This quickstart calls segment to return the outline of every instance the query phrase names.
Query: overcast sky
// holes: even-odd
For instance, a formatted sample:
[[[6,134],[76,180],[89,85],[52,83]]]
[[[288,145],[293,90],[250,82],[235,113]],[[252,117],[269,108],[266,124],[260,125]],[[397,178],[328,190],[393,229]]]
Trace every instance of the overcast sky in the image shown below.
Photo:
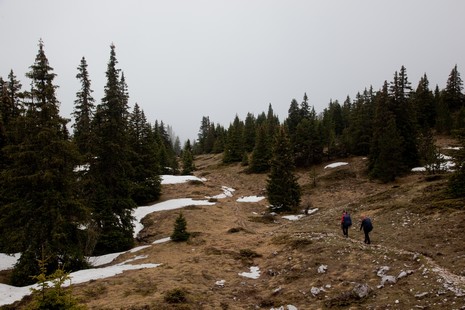
[[[46,54],[55,72],[62,117],[71,117],[76,93],[81,85],[75,77],[81,57],[86,57],[96,103],[101,102],[111,42],[115,44],[118,67],[124,71],[129,90],[131,108],[137,102],[145,112],[148,121],[161,120],[172,127],[181,140],[196,139],[203,116],[209,116],[211,121],[227,127],[237,114],[243,121],[249,111],[255,115],[267,110],[270,103],[282,122],[286,118],[291,99],[295,98],[301,103],[305,91],[317,112],[321,112],[332,99],[342,103],[348,94],[351,98],[371,85],[378,91],[385,80],[391,81],[394,73],[404,64],[410,81],[415,88],[420,77],[426,72],[432,89],[437,85],[443,89],[454,65],[465,78],[465,1],[457,0],[284,0],[280,1],[272,0],[137,0],[127,1],[105,0],[0,0],[0,26],[2,30],[0,54],[0,76],[6,78],[11,68],[25,88],[30,82],[24,75],[34,62],[40,37],[44,40]]]

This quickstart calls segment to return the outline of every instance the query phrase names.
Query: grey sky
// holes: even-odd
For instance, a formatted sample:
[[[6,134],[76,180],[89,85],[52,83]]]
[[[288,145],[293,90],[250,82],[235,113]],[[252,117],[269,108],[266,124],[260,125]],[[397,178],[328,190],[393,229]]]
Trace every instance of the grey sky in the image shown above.
[[[70,118],[79,84],[75,77],[81,57],[86,57],[97,104],[102,97],[111,42],[115,43],[118,66],[124,71],[129,90],[131,107],[137,102],[145,112],[149,121],[161,120],[170,125],[182,141],[196,139],[202,116],[209,116],[211,121],[221,124],[227,128],[236,114],[243,120],[248,111],[256,115],[267,110],[269,102],[282,122],[286,116],[292,98],[301,102],[305,91],[317,112],[322,112],[331,99],[343,102],[348,94],[353,99],[358,92],[371,85],[378,91],[385,80],[391,81],[394,73],[404,64],[411,84],[416,87],[420,77],[426,72],[432,89],[437,84],[443,89],[451,70],[456,64],[463,78],[465,73],[465,1],[457,0],[316,0],[202,0],[143,0],[124,1],[106,0],[0,0],[0,26],[2,30],[0,54],[0,76],[6,78],[11,68],[25,88],[30,82],[24,75],[33,63],[37,53],[39,38],[43,39],[47,57],[57,76],[56,80],[62,115]]]

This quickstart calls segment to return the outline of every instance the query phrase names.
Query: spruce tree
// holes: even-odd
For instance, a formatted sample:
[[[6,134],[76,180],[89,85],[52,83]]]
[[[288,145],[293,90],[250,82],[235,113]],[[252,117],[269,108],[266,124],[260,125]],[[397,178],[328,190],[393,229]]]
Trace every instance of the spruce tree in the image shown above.
[[[390,95],[389,110],[393,113],[398,131],[402,138],[403,142],[401,149],[402,153],[403,171],[398,171],[403,174],[419,164],[419,156],[417,146],[417,133],[415,123],[415,117],[410,96],[412,89],[408,80],[406,70],[403,65],[399,73],[395,72],[394,79],[390,86]]]
[[[461,129],[456,132],[456,135],[460,143],[461,148],[457,152],[454,157],[455,165],[455,171],[451,176],[449,180],[448,187],[448,191],[449,195],[453,198],[461,198],[465,197],[465,130]]]
[[[194,160],[194,158],[192,152],[192,148],[190,142],[190,140],[187,140],[182,153],[182,168],[183,166],[182,173],[184,175],[188,175],[192,174],[195,169]]]
[[[154,128],[158,145],[160,151],[159,156],[159,160],[162,173],[167,174],[172,174],[174,175],[179,173],[179,168],[177,155],[174,150],[170,135],[168,133],[162,120],[160,123],[156,122]]]
[[[463,88],[463,82],[461,78],[460,73],[457,68],[456,64],[451,71],[448,78],[446,86],[444,90],[444,100],[449,110],[453,113],[459,110],[463,106],[465,102],[465,98],[462,92]]]
[[[238,116],[236,115],[234,122],[230,125],[228,130],[223,159],[223,163],[241,162],[243,158],[244,149],[243,138],[243,132],[244,124],[240,121]]]
[[[271,148],[269,146],[267,136],[266,124],[261,124],[263,125],[258,126],[256,136],[256,142],[252,153],[251,158],[249,165],[249,171],[253,173],[260,173],[268,171],[270,167],[271,152]]]
[[[371,177],[382,180],[384,182],[393,181],[401,172],[405,170],[402,154],[403,150],[403,139],[398,129],[396,122],[396,118],[389,105],[391,103],[388,92],[388,86],[386,81],[382,89],[376,96],[376,108],[375,119],[373,125],[373,136],[370,147],[369,162],[368,166]]]
[[[74,140],[80,152],[83,157],[84,163],[88,163],[92,156],[92,147],[95,143],[95,140],[92,128],[92,123],[95,111],[95,101],[92,95],[91,82],[87,68],[88,66],[85,57],[82,57],[76,77],[80,82],[81,86],[80,90],[76,93],[76,97],[73,115],[74,115],[75,121],[73,125],[74,131]]]
[[[187,222],[185,218],[182,213],[181,211],[176,219],[174,226],[173,232],[170,237],[172,241],[177,242],[181,242],[189,240],[190,234],[187,230]]]
[[[292,99],[290,106],[288,110],[288,115],[285,121],[285,124],[287,127],[291,141],[294,145],[295,139],[295,135],[296,129],[303,117],[301,110],[298,103],[296,99]]]
[[[397,176],[402,172],[404,168],[402,165],[402,156],[401,152],[402,138],[397,129],[394,116],[389,111],[384,118],[385,125],[383,130],[377,133],[376,143],[372,147],[377,149],[377,156],[373,163],[373,166],[370,172],[370,176],[385,182],[389,182],[394,181]]]
[[[131,182],[132,168],[130,160],[130,149],[128,141],[128,117],[127,94],[124,80],[120,79],[115,50],[115,46],[112,43],[106,74],[107,81],[104,90],[104,96],[97,108],[94,124],[96,140],[95,151],[95,158],[90,167],[90,175],[93,180],[88,189],[91,200],[93,216],[99,235],[94,254],[100,254],[128,250],[133,244],[132,210],[137,206],[131,198]]]
[[[268,200],[271,205],[271,211],[279,212],[291,211],[300,205],[300,187],[294,174],[294,163],[290,141],[290,140],[284,126],[280,126],[276,134],[272,151],[271,168],[266,187]]]
[[[369,90],[365,89],[363,94],[358,93],[354,102],[350,117],[350,127],[348,128],[349,142],[350,146],[349,147],[351,153],[357,155],[361,155],[365,156],[369,154],[370,150],[370,142],[372,138],[374,113],[375,110],[374,105],[374,97],[372,88]]]
[[[3,202],[0,208],[0,223],[2,238],[5,242],[3,249],[9,253],[22,252],[21,257],[14,268],[11,281],[13,285],[23,285],[31,283],[32,276],[40,273],[38,259],[47,258],[48,271],[52,272],[60,266],[67,270],[76,270],[86,265],[84,257],[85,236],[79,225],[86,223],[88,213],[76,198],[73,191],[76,178],[73,172],[74,166],[77,162],[78,154],[70,140],[66,126],[67,120],[59,116],[59,103],[56,97],[55,74],[45,54],[43,42],[39,40],[39,50],[34,62],[26,76],[31,79],[31,90],[25,98],[25,112],[16,118],[11,127],[16,134],[13,143],[4,148],[5,154],[9,160],[8,166],[1,171],[1,186]]]
[[[433,93],[429,88],[429,82],[425,73],[424,75],[420,80],[412,98],[413,103],[416,114],[416,121],[420,129],[428,129],[434,127],[437,113],[436,109],[435,100]]]
[[[245,120],[243,132],[244,150],[244,151],[249,153],[253,150],[255,145],[256,131],[255,117],[252,113],[248,113]]]
[[[131,148],[130,159],[133,173],[131,176],[132,185],[131,196],[137,205],[141,205],[156,201],[159,197],[161,193],[161,183],[157,141],[154,134],[151,125],[147,122],[143,109],[142,111],[137,103],[136,103],[132,112],[129,117],[128,129],[129,135],[129,144]]]

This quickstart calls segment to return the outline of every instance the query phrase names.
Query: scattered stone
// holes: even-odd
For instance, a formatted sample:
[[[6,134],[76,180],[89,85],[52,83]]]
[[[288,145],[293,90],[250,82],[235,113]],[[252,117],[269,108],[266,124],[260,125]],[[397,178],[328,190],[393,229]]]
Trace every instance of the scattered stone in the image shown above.
[[[215,285],[219,287],[224,287],[225,283],[225,280],[219,280],[215,282]]]
[[[311,291],[311,294],[315,296],[319,294],[321,291],[321,289],[316,287],[312,287],[310,293]]]
[[[272,291],[272,295],[276,295],[280,293],[282,291],[282,287],[279,287],[277,288]]]
[[[424,293],[420,293],[413,295],[417,298],[422,298],[428,295],[428,292],[422,292]]]
[[[354,295],[361,299],[368,296],[372,290],[367,284],[357,284],[353,289],[352,291]]]
[[[377,272],[377,275],[380,277],[384,276],[386,273],[386,272],[390,270],[390,267],[386,266],[382,266]]]
[[[327,265],[320,265],[318,268],[318,273],[325,273],[328,267]]]
[[[412,270],[409,270],[405,271],[401,271],[397,277],[397,279],[400,279],[408,276],[409,275],[413,274],[415,272]]]
[[[396,277],[387,275],[384,275],[381,280],[381,288],[382,286],[383,288],[386,283],[391,284],[395,284],[396,282]]]

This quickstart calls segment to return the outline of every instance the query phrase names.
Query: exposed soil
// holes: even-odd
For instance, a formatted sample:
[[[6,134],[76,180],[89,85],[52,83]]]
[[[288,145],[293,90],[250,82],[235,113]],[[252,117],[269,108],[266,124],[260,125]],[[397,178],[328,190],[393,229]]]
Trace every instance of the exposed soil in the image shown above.
[[[240,196],[264,195],[267,174],[247,174],[241,165],[222,165],[220,155],[206,155],[197,157],[195,175],[207,179],[204,183],[192,182],[163,186],[162,200],[186,197],[200,199],[221,193],[221,186],[235,188],[234,196],[217,200],[216,205],[187,207],[180,210],[164,211],[150,214],[144,220],[145,227],[140,236],[140,246],[171,235],[178,212],[183,212],[192,238],[186,243],[167,242],[153,245],[136,253],[128,253],[117,259],[116,263],[141,255],[147,255],[135,263],[162,263],[158,268],[129,271],[117,276],[74,286],[73,293],[91,309],[270,309],[293,304],[297,309],[465,309],[465,243],[462,238],[465,227],[464,201],[446,201],[441,193],[446,183],[446,176],[440,175],[433,177],[422,174],[412,174],[389,184],[370,181],[364,173],[366,160],[359,156],[344,160],[348,165],[324,170],[326,164],[298,173],[303,192],[302,208],[294,214],[303,214],[303,209],[308,205],[319,210],[296,221],[269,216],[266,199],[252,203],[236,202]],[[358,230],[362,213],[373,218],[372,245],[363,244],[363,233]],[[354,224],[349,231],[349,238],[344,238],[340,226],[340,218],[343,208],[351,213]],[[237,273],[248,272],[251,266],[259,266],[261,274],[258,279],[245,278]],[[164,298],[177,289],[186,300],[179,303],[168,303]],[[367,286],[368,296],[354,294],[354,287]],[[387,282],[381,287],[382,274],[392,276],[397,283]],[[322,265],[327,267],[324,272],[317,271]],[[215,283],[224,279],[224,287]],[[381,272],[382,267],[389,267],[389,271]]]

